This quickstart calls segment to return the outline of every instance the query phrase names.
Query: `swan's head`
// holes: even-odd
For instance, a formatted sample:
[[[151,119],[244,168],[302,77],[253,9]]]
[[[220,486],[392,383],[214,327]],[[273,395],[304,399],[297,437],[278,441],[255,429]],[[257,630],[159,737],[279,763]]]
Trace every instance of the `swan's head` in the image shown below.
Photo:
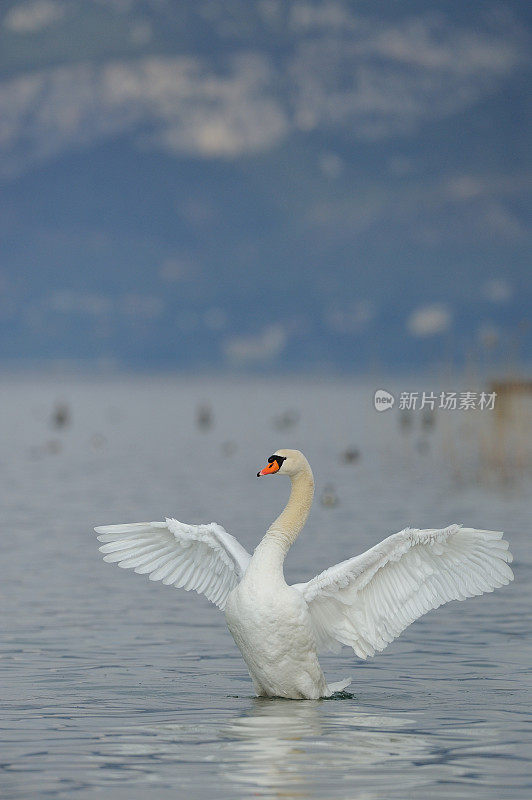
[[[308,462],[304,455],[299,450],[283,449],[278,449],[268,459],[267,465],[257,473],[257,477],[277,473],[287,475],[292,477],[300,472],[310,470]]]

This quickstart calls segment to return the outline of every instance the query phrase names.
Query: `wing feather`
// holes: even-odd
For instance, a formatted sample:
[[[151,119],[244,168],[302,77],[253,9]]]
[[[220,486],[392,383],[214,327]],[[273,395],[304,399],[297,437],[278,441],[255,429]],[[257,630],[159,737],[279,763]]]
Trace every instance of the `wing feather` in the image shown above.
[[[99,549],[104,555],[104,561],[117,564],[120,568],[131,569],[140,574],[148,574],[150,580],[202,593],[216,605],[223,609],[229,593],[242,579],[251,557],[236,539],[215,523],[204,525],[189,525],[170,518],[163,522],[136,523],[96,527],[98,538],[103,544]]]
[[[512,557],[502,533],[452,525],[446,528],[426,530],[407,529],[391,536],[365,553],[329,568],[305,584],[295,585],[307,601],[319,648],[337,651],[341,645],[348,645],[363,659],[383,649],[417,618],[451,600],[461,600],[493,590],[511,581],[514,577],[509,564]]]

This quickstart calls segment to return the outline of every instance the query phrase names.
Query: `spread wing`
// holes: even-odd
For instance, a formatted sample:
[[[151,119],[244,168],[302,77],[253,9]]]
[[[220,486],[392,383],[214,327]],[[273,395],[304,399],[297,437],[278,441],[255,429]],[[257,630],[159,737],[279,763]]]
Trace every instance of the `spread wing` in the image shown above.
[[[305,584],[295,585],[307,601],[318,645],[322,649],[339,650],[341,645],[350,646],[359,657],[364,659],[382,650],[417,618],[451,600],[461,600],[487,592],[510,582],[514,576],[508,564],[513,559],[502,533],[452,525],[443,529],[426,530],[406,529],[387,538],[367,552],[329,568]]]
[[[189,525],[167,518],[165,522],[149,522],[95,527],[99,540],[105,543],[99,549],[104,554],[104,561],[117,563],[120,568],[132,569],[137,573],[148,573],[150,580],[160,580],[166,584],[202,593],[217,606],[223,610],[229,593],[241,581],[251,557],[237,540],[216,523],[201,525]]]

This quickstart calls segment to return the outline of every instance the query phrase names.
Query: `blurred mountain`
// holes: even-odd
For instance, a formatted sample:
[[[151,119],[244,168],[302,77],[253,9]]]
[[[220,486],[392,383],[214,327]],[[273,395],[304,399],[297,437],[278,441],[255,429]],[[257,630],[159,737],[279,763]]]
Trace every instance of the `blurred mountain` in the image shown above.
[[[133,367],[363,368],[374,365],[417,366],[437,359],[464,358],[479,349],[526,354],[532,338],[528,323],[531,305],[529,204],[530,190],[530,51],[528,7],[525,3],[401,2],[301,2],[220,0],[21,0],[0,6],[0,317],[4,361],[68,360]]]

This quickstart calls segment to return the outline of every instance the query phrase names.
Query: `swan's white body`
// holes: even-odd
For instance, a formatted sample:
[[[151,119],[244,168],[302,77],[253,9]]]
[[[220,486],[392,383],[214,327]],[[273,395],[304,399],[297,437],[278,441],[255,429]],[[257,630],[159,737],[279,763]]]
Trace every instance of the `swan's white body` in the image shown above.
[[[312,628],[312,622],[306,601],[300,592],[287,584],[277,570],[264,569],[264,564],[260,556],[255,564],[251,563],[242,581],[229,595],[225,610],[227,625],[246,662],[257,695],[296,698],[316,698],[328,696],[338,687],[328,687],[318,659],[316,640]],[[350,679],[342,685],[349,685]]]
[[[304,525],[312,503],[314,486],[311,468],[300,451],[280,450],[269,460],[275,465],[264,469],[261,474],[275,471],[291,477],[292,489],[286,508],[271,526],[252,556],[219,525],[186,525],[173,519],[158,522],[96,527],[106,560],[148,575],[150,579],[203,593],[225,612],[227,625],[248,667],[256,693],[260,696],[277,696],[297,699],[326,697],[349,684],[350,680],[328,686],[317,657],[320,650],[336,650],[347,644],[363,659],[381,650],[418,617],[452,599],[460,600],[492,590],[514,579],[509,565],[511,555],[501,533],[452,525],[443,529],[425,530],[407,529],[391,536],[363,554],[328,569],[306,584],[286,585],[283,572],[284,556]]]

